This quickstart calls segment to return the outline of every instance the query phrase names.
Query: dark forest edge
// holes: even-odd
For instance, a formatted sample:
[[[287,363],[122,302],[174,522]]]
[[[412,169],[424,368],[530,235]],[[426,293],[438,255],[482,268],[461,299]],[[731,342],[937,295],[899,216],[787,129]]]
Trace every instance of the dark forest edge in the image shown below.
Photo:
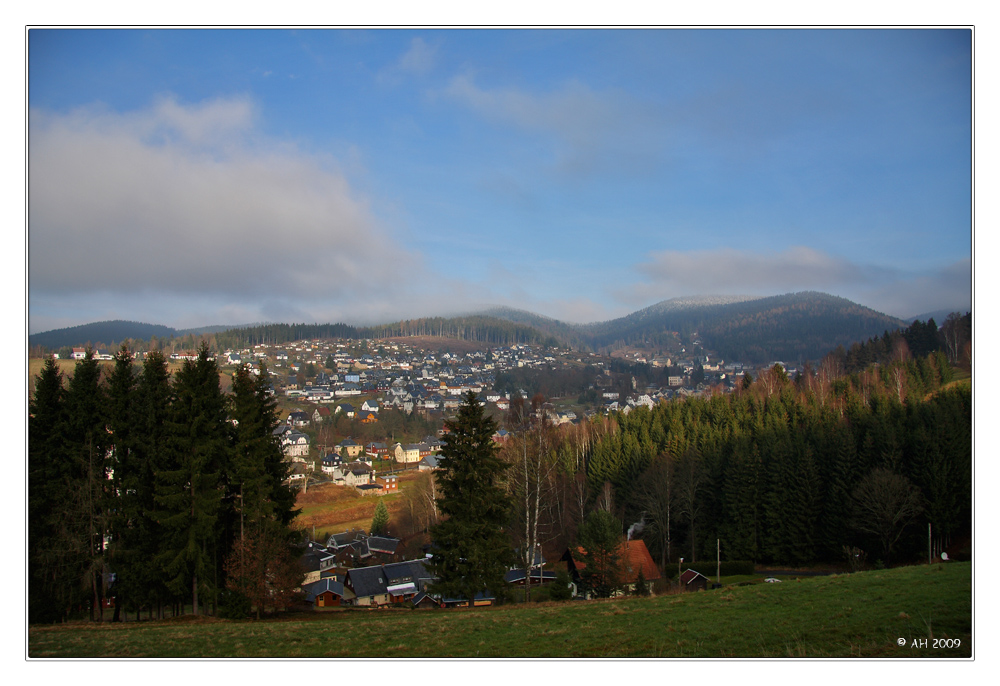
[[[153,351],[137,369],[129,350],[123,345],[106,375],[91,352],[78,362],[67,385],[53,359],[46,360],[29,406],[28,485],[28,614],[30,623],[64,620],[89,611],[90,619],[101,619],[107,598],[114,596],[114,620],[123,612],[164,616],[165,608],[191,605],[196,615],[202,606],[222,615],[288,606],[303,576],[292,543],[295,495],[285,482],[287,465],[273,431],[279,420],[263,363],[257,376],[244,366],[233,375],[232,394],[221,392],[218,366],[203,345],[196,361],[187,360],[171,381],[164,356]]]

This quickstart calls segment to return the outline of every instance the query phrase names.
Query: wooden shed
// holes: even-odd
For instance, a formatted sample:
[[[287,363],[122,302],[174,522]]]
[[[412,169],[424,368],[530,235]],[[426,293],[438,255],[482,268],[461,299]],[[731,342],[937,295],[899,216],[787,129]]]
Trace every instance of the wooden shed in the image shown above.
[[[680,579],[681,588],[686,591],[707,590],[709,581],[708,578],[696,571],[689,568],[682,573]]]

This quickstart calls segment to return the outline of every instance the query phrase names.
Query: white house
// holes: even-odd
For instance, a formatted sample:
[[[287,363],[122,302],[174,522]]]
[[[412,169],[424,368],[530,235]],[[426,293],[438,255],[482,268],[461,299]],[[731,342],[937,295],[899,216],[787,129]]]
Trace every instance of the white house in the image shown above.
[[[282,436],[281,442],[284,455],[289,458],[301,458],[309,455],[309,437],[305,434],[292,431]],[[305,461],[300,459],[296,459],[293,461]]]

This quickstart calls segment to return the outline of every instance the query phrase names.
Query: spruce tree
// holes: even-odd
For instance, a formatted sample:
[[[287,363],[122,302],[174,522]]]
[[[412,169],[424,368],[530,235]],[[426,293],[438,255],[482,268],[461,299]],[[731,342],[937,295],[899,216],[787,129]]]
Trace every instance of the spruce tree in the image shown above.
[[[586,565],[581,575],[583,584],[595,597],[604,598],[610,597],[618,591],[622,584],[622,562],[621,558],[622,526],[621,522],[609,512],[600,509],[590,512],[580,529],[578,536],[579,543],[584,549],[584,558]]]
[[[378,502],[374,513],[370,532],[372,536],[384,536],[388,534],[389,518],[389,514],[384,502],[380,499]]]
[[[63,476],[63,500],[53,503],[59,523],[63,560],[69,592],[67,599],[71,603],[89,603],[92,620],[99,617],[105,576],[104,543],[109,521],[108,479],[110,436],[107,429],[107,396],[101,381],[101,370],[92,350],[88,348],[85,358],[77,363],[66,394],[67,416],[67,451],[70,458]]]
[[[513,562],[513,556],[504,529],[511,506],[510,499],[501,486],[501,478],[508,465],[500,458],[492,437],[497,429],[497,423],[485,414],[475,394],[469,391],[464,397],[455,420],[444,422],[448,432],[444,438],[439,471],[436,475],[441,495],[438,501],[439,510],[446,518],[431,529],[434,551],[430,566],[437,579],[433,590],[445,596],[468,599],[470,604],[477,594],[487,591],[501,598],[505,589],[504,574]]]
[[[250,528],[258,530],[265,522],[276,518],[277,506],[271,491],[276,487],[268,466],[273,462],[280,462],[283,456],[277,439],[272,432],[278,421],[274,403],[267,395],[258,393],[258,385],[248,367],[242,365],[232,377],[232,394],[229,400],[229,414],[235,425],[232,430],[234,445],[229,498],[238,513],[239,527],[244,530]]]
[[[128,569],[116,583],[120,584],[125,595],[127,608],[137,610],[142,607],[152,608],[155,602],[158,610],[162,607],[162,602],[170,597],[156,557],[161,551],[162,530],[157,520],[157,505],[155,499],[158,471],[170,466],[168,451],[168,423],[172,402],[172,392],[166,359],[157,349],[146,354],[136,390],[134,439],[132,443],[132,458],[135,480],[128,488],[134,487],[133,501],[135,519],[128,531],[130,540],[127,546],[130,555]]]
[[[258,619],[267,605],[282,607],[301,581],[301,574],[289,573],[298,569],[297,556],[291,545],[291,534],[288,525],[297,512],[294,508],[294,493],[285,481],[288,469],[279,442],[273,431],[279,422],[275,401],[271,395],[268,372],[262,361],[255,376],[245,364],[236,370],[232,383],[232,394],[229,398],[229,415],[233,425],[231,436],[233,448],[231,462],[225,482],[228,487],[225,505],[232,530],[224,568],[226,588],[254,605]]]
[[[65,607],[57,601],[61,586],[73,581],[61,577],[55,557],[60,554],[56,534],[59,527],[55,505],[65,498],[63,478],[67,470],[65,438],[66,422],[65,393],[62,374],[54,358],[48,357],[35,383],[34,393],[29,403],[28,432],[28,602],[29,622],[51,622],[63,617]]]
[[[141,513],[137,500],[138,479],[142,477],[137,467],[134,445],[136,418],[136,398],[137,380],[134,370],[131,353],[124,342],[115,357],[115,363],[108,385],[108,429],[111,433],[110,472],[112,479],[112,486],[109,528],[110,540],[107,562],[116,575],[115,592],[115,621],[119,619],[122,606],[126,600],[125,585],[117,583],[125,576],[132,576],[131,566],[137,562],[136,548],[139,541],[135,535]]]
[[[221,475],[228,462],[227,455],[229,447],[224,398],[219,387],[218,368],[203,344],[196,362],[186,361],[181,371],[177,373],[174,386],[174,397],[167,426],[167,464],[160,467],[156,474],[157,488],[155,500],[159,509],[158,520],[163,532],[161,551],[157,558],[164,573],[167,585],[175,597],[182,598],[190,591],[194,614],[199,614],[199,603],[214,596],[219,580],[218,570],[226,555],[219,555],[220,536],[217,527],[222,489]]]

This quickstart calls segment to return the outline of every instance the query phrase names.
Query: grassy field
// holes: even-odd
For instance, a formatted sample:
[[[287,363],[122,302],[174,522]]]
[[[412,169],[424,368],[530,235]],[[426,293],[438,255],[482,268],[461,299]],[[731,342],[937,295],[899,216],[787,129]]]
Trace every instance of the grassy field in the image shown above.
[[[122,625],[87,624],[29,627],[28,657],[630,657],[780,657],[969,658],[972,654],[971,563],[952,563],[744,586],[680,595],[581,602],[547,603],[445,611],[347,609],[325,613],[296,613],[262,622],[187,618]]]

